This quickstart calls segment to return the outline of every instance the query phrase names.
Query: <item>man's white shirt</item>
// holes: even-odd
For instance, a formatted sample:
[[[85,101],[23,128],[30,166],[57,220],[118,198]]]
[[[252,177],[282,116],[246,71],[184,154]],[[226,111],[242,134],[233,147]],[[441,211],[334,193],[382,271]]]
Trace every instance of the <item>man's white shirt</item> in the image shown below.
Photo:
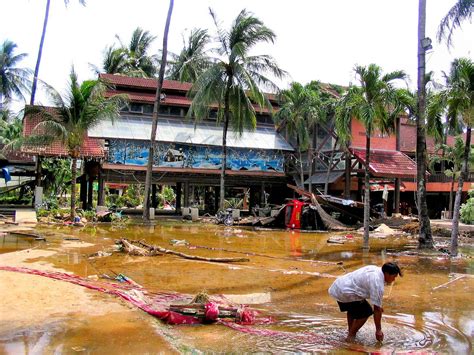
[[[329,294],[338,301],[344,303],[359,301],[366,299],[370,299],[371,303],[379,307],[382,307],[382,299],[384,291],[384,275],[380,266],[369,265],[337,278],[328,290]]]

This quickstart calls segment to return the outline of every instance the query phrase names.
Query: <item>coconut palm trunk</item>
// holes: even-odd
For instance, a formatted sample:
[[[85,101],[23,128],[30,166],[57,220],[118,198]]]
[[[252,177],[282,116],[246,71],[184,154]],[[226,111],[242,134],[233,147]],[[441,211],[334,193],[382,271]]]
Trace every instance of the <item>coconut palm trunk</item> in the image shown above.
[[[230,118],[230,91],[233,78],[230,74],[227,80],[225,96],[224,101],[224,121],[222,143],[222,162],[220,178],[220,185],[219,208],[220,210],[224,210],[225,198],[225,173],[227,162],[227,145],[226,141],[228,129]]]
[[[71,196],[70,215],[71,221],[74,221],[75,216],[76,202],[76,189],[77,169],[77,157],[74,153],[72,156],[71,178]]]
[[[419,229],[418,248],[434,248],[426,199],[426,180],[427,158],[426,148],[425,125],[426,96],[425,67],[425,49],[422,44],[422,40],[425,39],[426,9],[426,0],[419,0],[418,46],[418,108],[417,131],[417,144],[416,148],[417,166],[417,186],[418,194],[417,198],[419,222]]]
[[[146,221],[150,219],[150,195],[152,180],[153,166],[156,136],[158,120],[158,114],[160,106],[160,100],[167,58],[167,49],[168,35],[173,8],[174,0],[170,0],[168,12],[164,31],[162,57],[156,93],[155,97],[152,121],[152,126],[146,175],[143,208],[143,217]]]
[[[449,216],[452,220],[453,216],[453,206],[454,188],[455,178],[454,173],[453,176],[451,178],[451,183],[449,199]]]
[[[460,208],[462,196],[463,184],[464,180],[468,179],[469,163],[469,156],[471,145],[471,126],[468,126],[466,132],[466,139],[464,153],[464,159],[462,169],[458,181],[458,185],[453,212],[453,218],[451,238],[451,247],[450,252],[453,257],[457,256],[458,252],[458,236],[459,226]]]
[[[370,127],[366,134],[366,141],[365,164],[365,185],[364,208],[364,229],[363,246],[364,250],[369,248],[369,236],[370,214],[370,173],[369,169],[370,159],[370,147],[371,143],[370,134]]]
[[[40,65],[41,61],[42,54],[44,42],[49,17],[50,1],[51,0],[46,0],[46,6],[43,26],[41,38],[38,53],[34,74],[32,85],[30,101],[30,105],[34,105],[36,91]]]

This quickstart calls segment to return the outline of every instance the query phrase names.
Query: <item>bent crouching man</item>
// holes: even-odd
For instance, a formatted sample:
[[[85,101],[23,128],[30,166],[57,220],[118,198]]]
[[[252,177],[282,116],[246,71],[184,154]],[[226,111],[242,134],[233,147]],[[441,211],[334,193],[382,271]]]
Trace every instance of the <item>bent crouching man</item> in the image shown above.
[[[382,311],[383,313],[382,302],[385,283],[389,284],[393,282],[398,275],[402,276],[402,272],[397,264],[392,262],[387,262],[381,268],[377,266],[373,265],[366,266],[337,278],[331,286],[328,291],[331,296],[337,300],[341,312],[347,312],[348,334],[348,340],[354,339],[358,331],[365,323],[373,313],[376,330],[375,336],[378,341],[382,341],[384,337],[381,325]],[[367,301],[369,298],[373,305],[373,309]]]

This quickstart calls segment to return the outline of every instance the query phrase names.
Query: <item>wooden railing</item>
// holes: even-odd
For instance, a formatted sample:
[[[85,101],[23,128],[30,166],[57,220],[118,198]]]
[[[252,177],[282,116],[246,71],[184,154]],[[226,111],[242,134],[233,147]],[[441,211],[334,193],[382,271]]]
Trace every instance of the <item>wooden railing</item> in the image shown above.
[[[452,182],[451,177],[446,176],[444,173],[432,173],[428,178],[428,182],[441,182],[443,183],[448,182]],[[471,171],[468,175],[468,177],[467,181],[470,182],[474,182],[474,173],[472,172]]]

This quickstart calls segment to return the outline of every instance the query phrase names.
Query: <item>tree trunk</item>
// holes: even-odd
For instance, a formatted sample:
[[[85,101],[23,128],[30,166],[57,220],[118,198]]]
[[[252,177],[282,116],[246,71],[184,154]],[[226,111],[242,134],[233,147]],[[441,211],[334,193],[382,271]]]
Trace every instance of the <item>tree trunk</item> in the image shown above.
[[[37,84],[42,53],[44,42],[47,26],[49,16],[50,0],[46,0],[46,8],[45,12],[43,28],[39,47],[37,59],[35,69],[32,85],[30,100],[30,105],[34,105],[36,89],[37,88]]]
[[[71,206],[70,215],[71,221],[74,221],[75,216],[76,200],[76,188],[77,168],[77,157],[74,155],[72,158],[71,179]]]
[[[454,172],[451,178],[451,185],[449,199],[449,216],[452,220],[453,216],[453,203],[454,187],[455,177]]]
[[[425,127],[425,109],[426,111],[425,94],[426,90],[425,85],[425,49],[422,45],[422,41],[425,37],[426,9],[426,0],[419,0],[418,46],[418,108],[417,131],[417,146],[416,150],[417,164],[418,211],[420,227],[419,230],[418,248],[434,248],[426,199],[426,173],[427,165]]]
[[[303,164],[302,153],[300,149],[299,150],[299,154],[300,168],[300,172],[301,188],[305,189],[304,188],[304,168]]]
[[[458,232],[459,226],[460,208],[462,196],[463,182],[468,178],[469,164],[469,158],[471,143],[471,126],[467,126],[466,139],[464,153],[464,157],[462,169],[459,177],[458,184],[453,212],[452,226],[451,241],[451,256],[453,257],[457,256],[458,252]]]
[[[163,84],[167,58],[167,49],[168,35],[174,2],[174,0],[170,0],[168,12],[164,31],[162,55],[161,63],[158,80],[157,88],[155,96],[154,107],[153,111],[152,124],[149,152],[146,175],[143,208],[143,219],[148,220],[150,219],[150,194],[152,179],[154,154],[156,135],[158,120],[158,115],[160,104],[160,98]]]
[[[346,146],[345,159],[345,172],[344,197],[346,199],[350,199],[351,195],[351,167],[352,163],[351,154],[348,148]]]
[[[222,143],[222,162],[220,180],[219,208],[219,210],[224,210],[225,196],[225,172],[227,160],[227,149],[226,140],[229,122],[230,120],[230,90],[233,78],[230,74],[227,80],[226,87],[224,102],[224,121]]]
[[[332,164],[333,164],[334,151],[335,151],[338,141],[338,136],[335,140],[333,148],[331,152],[330,158],[326,175],[326,179],[325,183],[324,194],[326,195],[328,194],[329,180],[330,173]]]
[[[394,212],[398,214],[399,212],[400,214],[400,191],[401,179],[399,178],[395,178],[394,199]],[[397,116],[396,121],[396,150],[400,152],[401,126],[401,120],[399,116]]]
[[[366,143],[365,166],[365,186],[364,209],[364,232],[363,249],[369,249],[369,235],[370,213],[370,170],[369,172],[370,157],[370,126],[366,134]]]

